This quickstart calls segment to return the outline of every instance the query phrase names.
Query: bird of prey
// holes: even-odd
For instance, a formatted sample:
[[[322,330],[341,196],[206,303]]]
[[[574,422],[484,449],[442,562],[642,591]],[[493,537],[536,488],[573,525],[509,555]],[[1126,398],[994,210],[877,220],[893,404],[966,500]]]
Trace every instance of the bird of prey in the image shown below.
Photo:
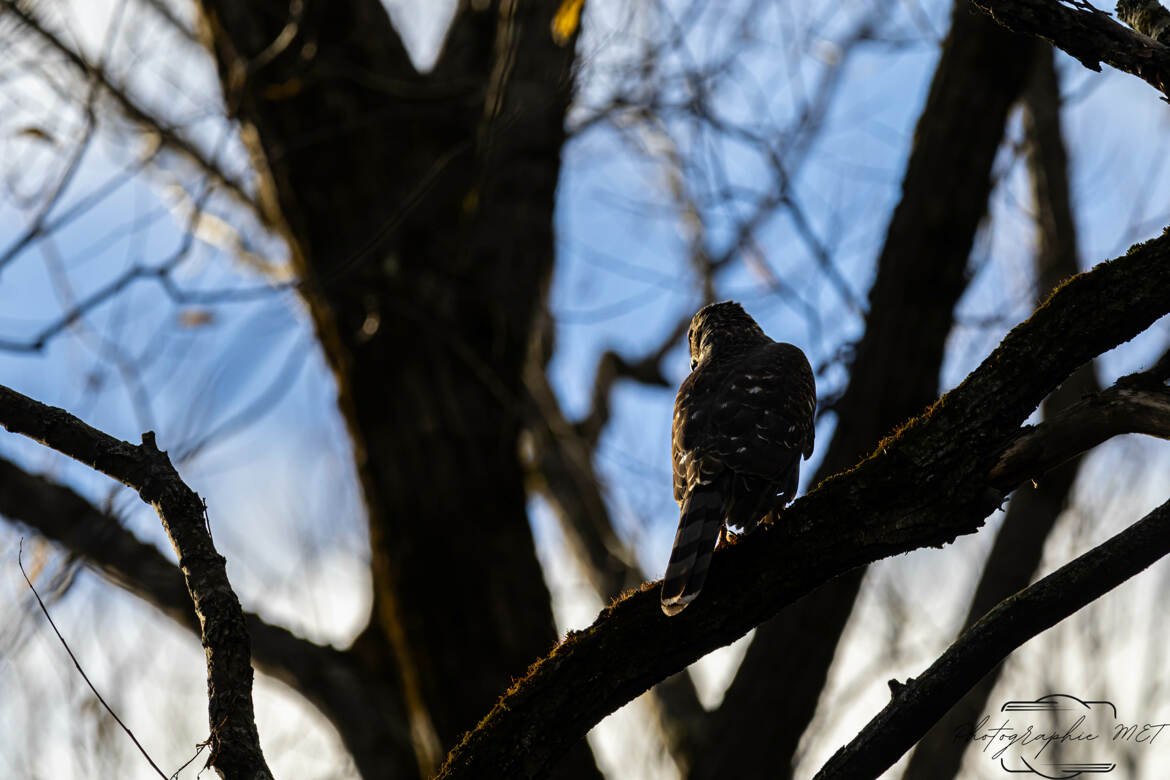
[[[804,353],[794,345],[772,341],[738,303],[729,301],[707,305],[693,316],[688,333],[692,372],[683,382],[676,397],[672,429],[674,496],[680,507],[680,520],[661,591],[661,607],[667,615],[676,615],[698,596],[706,577],[712,556],[723,526],[752,531],[764,517],[781,509],[796,496],[801,458],[810,457],[814,443],[815,381]]]

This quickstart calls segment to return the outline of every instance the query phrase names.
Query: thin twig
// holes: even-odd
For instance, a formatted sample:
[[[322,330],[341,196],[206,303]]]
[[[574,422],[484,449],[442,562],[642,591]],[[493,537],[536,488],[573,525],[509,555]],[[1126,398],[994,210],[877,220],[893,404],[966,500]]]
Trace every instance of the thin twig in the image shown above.
[[[197,759],[210,744],[211,738],[209,737],[208,739],[197,744],[197,750],[186,762],[176,769],[174,773],[170,776],[170,780],[175,780],[182,771]]]
[[[0,385],[0,424],[11,432],[25,435],[135,489],[143,500],[154,507],[179,558],[179,565],[200,624],[208,675],[208,710],[213,749],[208,763],[228,779],[271,780],[272,774],[264,759],[255,722],[252,694],[251,646],[246,619],[226,573],[226,561],[215,548],[205,527],[204,506],[199,496],[184,483],[165,452],[158,449],[154,432],[144,432],[141,446],[120,441],[88,425],[62,409],[47,406]]]
[[[104,69],[94,66],[43,25],[34,12],[13,0],[0,0],[0,11],[11,13],[16,20],[59,53],[71,68],[101,87],[101,91],[113,100],[127,119],[142,126],[148,133],[154,133],[162,144],[203,171],[225,191],[233,200],[249,209],[265,227],[271,227],[271,216],[247,190],[243,184],[233,178],[217,164],[215,153],[209,156],[203,153],[192,140],[180,134],[177,128],[166,126],[110,79]]]
[[[166,780],[167,776],[150,756],[131,730],[119,717],[98,691],[87,675],[73,652],[52,619],[47,608],[25,570],[22,562],[23,536],[18,542],[18,566],[28,586],[32,592],[42,612],[79,673],[99,702],[129,737],[157,774]]]

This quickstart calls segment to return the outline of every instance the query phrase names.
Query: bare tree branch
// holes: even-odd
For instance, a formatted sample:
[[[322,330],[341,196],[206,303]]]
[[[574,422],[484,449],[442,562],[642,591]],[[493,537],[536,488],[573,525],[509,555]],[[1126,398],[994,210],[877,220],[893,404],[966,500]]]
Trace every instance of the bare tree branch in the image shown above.
[[[1157,0],[1119,0],[1116,7],[1117,14],[1120,19],[1135,30],[1165,45],[1170,37],[1170,12]]]
[[[630,379],[649,386],[667,387],[668,383],[661,369],[661,364],[667,352],[682,339],[689,325],[690,314],[680,320],[656,348],[642,358],[632,361],[612,350],[606,350],[599,360],[594,375],[590,412],[576,425],[590,446],[595,447],[610,417],[610,395],[618,379]]]
[[[891,702],[847,745],[840,749],[817,774],[816,779],[876,777],[886,770],[928,730],[964,692],[1016,648],[1151,565],[1170,552],[1170,501],[1122,532],[997,606],[967,631],[923,674],[897,687]]]
[[[44,349],[49,341],[81,319],[88,313],[120,293],[127,287],[140,280],[152,280],[159,284],[174,300],[181,300],[182,291],[178,289],[168,275],[188,258],[195,241],[194,223],[198,218],[200,209],[212,190],[208,187],[200,195],[192,214],[192,223],[182,236],[178,246],[162,261],[155,265],[133,265],[81,299],[77,300],[55,320],[45,325],[27,341],[11,341],[0,337],[0,350],[19,352],[38,352]]]
[[[995,21],[1012,31],[1035,36],[1048,41],[1078,60],[1090,70],[1100,71],[1100,62],[1143,79],[1164,94],[1170,95],[1170,48],[1119,24],[1099,10],[1086,10],[1083,6],[1071,7],[1055,0],[972,0],[973,5],[989,14]]]
[[[253,675],[250,658],[250,643],[244,615],[226,574],[225,561],[215,549],[207,526],[203,501],[183,482],[164,453],[157,449],[153,432],[144,433],[142,445],[135,446],[90,427],[66,411],[42,404],[0,385],[0,424],[10,431],[28,436],[134,488],[145,501],[154,506],[176,551],[187,588],[200,622],[202,640],[207,656],[211,756],[208,763],[229,780],[268,780],[272,777],[260,747],[251,697]]]
[[[964,382],[879,446],[875,453],[850,470],[829,479],[784,512],[784,522],[772,524],[716,554],[713,573],[698,609],[670,619],[661,616],[653,583],[608,607],[588,630],[572,634],[516,684],[450,754],[440,777],[481,777],[488,773],[520,778],[538,775],[595,723],[657,681],[741,635],[817,585],[851,568],[918,547],[942,545],[978,528],[1004,495],[987,481],[988,472],[1025,419],[1062,379],[1094,356],[1137,335],[1170,310],[1170,234],[1166,234],[1071,280],[1010,334]],[[1084,317],[1085,307],[1092,307],[1095,317]]]
[[[71,154],[51,190],[19,236],[0,252],[0,270],[4,267],[28,245],[48,232],[49,216],[52,210],[66,190],[77,172],[94,136],[96,125],[92,110],[96,91],[91,89],[86,105],[86,118],[85,129],[81,138],[77,141]]]
[[[1037,304],[1047,298],[1058,285],[1079,272],[1076,227],[1071,208],[1067,152],[1061,128],[1060,86],[1054,63],[1054,52],[1049,46],[1037,57],[1023,101],[1029,177],[1032,187],[1038,243],[1035,259]],[[1075,457],[1035,481],[1024,483],[1014,492],[970,602],[960,634],[1001,601],[1024,588],[1035,579],[1045,544],[1066,505],[1079,472],[1080,458]],[[968,743],[955,741],[951,732],[940,723],[919,742],[908,762],[902,780],[933,780],[957,776]],[[1081,366],[1042,403],[1042,414],[1046,420],[1090,394],[1102,391],[1091,362]],[[1003,667],[986,674],[952,709],[950,720],[976,720],[986,705]]]
[[[990,484],[1005,489],[1010,489],[1025,479],[1041,474],[1117,435],[1129,433],[1139,433],[1170,439],[1170,392],[1161,384],[1161,380],[1144,373],[1122,378],[1112,387],[1087,397],[1036,426],[1028,428],[1009,444],[989,475]]]
[[[234,200],[248,209],[267,227],[274,225],[274,215],[271,209],[266,209],[237,181],[225,172],[214,158],[210,157],[174,128],[165,126],[157,116],[139,104],[123,89],[111,81],[102,69],[88,62],[42,23],[30,8],[14,0],[0,0],[0,16],[7,12],[62,56],[79,77],[93,80],[114,102],[127,119],[141,126],[149,133],[156,134],[160,143],[190,162],[207,175]]]
[[[410,777],[416,765],[399,688],[370,695],[370,688],[380,679],[394,680],[394,675],[368,675],[363,668],[367,660],[383,667],[394,662],[391,653],[366,651],[373,638],[362,635],[350,650],[342,651],[309,641],[245,611],[253,658],[260,671],[300,692],[336,725],[363,776]],[[137,596],[198,637],[201,629],[179,569],[152,545],[140,541],[111,516],[68,487],[28,472],[0,457],[0,514],[53,540],[97,570],[104,578]]]
[[[592,465],[597,441],[588,437],[591,430],[598,436],[609,418],[608,398],[617,376],[630,372],[633,378],[651,384],[665,383],[658,368],[661,358],[681,334],[673,331],[656,351],[632,365],[608,350],[600,361],[594,388],[594,406],[585,423],[573,426],[565,418],[548,380],[544,363],[538,355],[529,360],[525,375],[529,397],[528,428],[532,445],[532,479],[535,489],[544,495],[556,512],[569,543],[603,603],[645,580],[632,554],[614,529],[601,483]],[[654,687],[654,706],[660,732],[676,763],[689,768],[697,749],[696,736],[703,731],[707,717],[688,674],[675,674]],[[689,319],[681,323],[684,332]]]
[[[573,549],[599,596],[605,601],[644,581],[631,554],[613,528],[598,477],[593,467],[593,449],[565,419],[542,366],[532,362],[527,372],[526,381],[531,407],[528,429],[532,445],[532,480],[534,488],[545,496],[557,513]]]

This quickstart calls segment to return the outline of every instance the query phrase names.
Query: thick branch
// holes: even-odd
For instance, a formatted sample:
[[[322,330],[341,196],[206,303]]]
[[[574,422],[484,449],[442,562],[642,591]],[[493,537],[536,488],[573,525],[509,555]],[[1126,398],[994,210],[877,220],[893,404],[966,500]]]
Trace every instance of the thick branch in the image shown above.
[[[1027,428],[1009,444],[989,474],[989,483],[1003,490],[1009,490],[1027,478],[1037,476],[1092,448],[1114,436],[1129,433],[1140,433],[1170,440],[1170,390],[1142,375],[1122,379],[1107,390],[1088,396],[1039,425]]]
[[[201,0],[225,94],[261,173],[262,191],[270,193],[289,229],[294,264],[305,282],[300,288],[337,384],[339,408],[351,434],[356,469],[369,519],[374,624],[397,661],[381,671],[401,681],[421,773],[431,774],[447,749],[481,716],[502,689],[556,640],[552,614],[525,511],[527,499],[518,452],[522,365],[553,257],[552,212],[576,49],[552,42],[549,25],[557,4],[531,2],[463,3],[473,23],[459,25],[457,51],[430,75],[415,73],[379,0],[292,4]],[[269,57],[269,44],[281,36],[289,8],[304,8],[296,43]],[[580,757],[566,762],[565,775],[596,776],[584,745]]]
[[[815,777],[819,779],[876,777],[891,766],[980,678],[1020,645],[1121,584],[1170,552],[1170,502],[1165,503],[1132,526],[997,606],[967,631],[923,674],[898,687],[891,702],[847,745],[837,752]]]
[[[545,367],[541,360],[531,359],[526,369],[526,382],[529,395],[528,412],[528,429],[532,444],[531,477],[533,488],[543,494],[557,514],[572,549],[604,603],[644,581],[644,575],[614,528],[598,477],[593,467],[595,441],[589,442],[583,433],[566,420],[548,380]],[[697,750],[696,737],[702,730],[707,717],[688,674],[673,675],[654,688],[656,714],[663,738],[676,762],[683,766],[691,765]],[[609,360],[602,358],[598,384]],[[609,387],[601,391],[607,411]],[[652,363],[652,355],[635,365]]]
[[[677,618],[662,617],[652,585],[611,605],[588,630],[572,635],[519,681],[450,755],[441,777],[482,777],[488,772],[516,777],[536,776],[599,720],[659,680],[738,637],[814,587],[847,570],[900,552],[950,542],[959,534],[973,532],[1004,497],[986,479],[1000,452],[1044,397],[1076,368],[1104,351],[1137,335],[1170,310],[1170,235],[1164,235],[1073,279],[1056,292],[1028,321],[1016,327],[966,380],[851,470],[829,479],[785,511],[785,522],[764,527],[747,541],[716,553],[703,601]]]
[[[1028,173],[1032,188],[1037,244],[1035,259],[1037,303],[1044,301],[1056,287],[1080,271],[1077,249],[1077,233],[1072,211],[1068,177],[1068,158],[1060,125],[1060,87],[1054,64],[1054,52],[1047,46],[1037,60],[1023,101]],[[1042,480],[1021,485],[1014,493],[986,560],[959,633],[967,629],[994,606],[1029,585],[1036,577],[1046,541],[1066,506],[1082,460],[1078,457],[1045,474]],[[917,744],[901,780],[932,780],[957,776],[968,743],[953,740],[951,732],[940,723]],[[1042,411],[1045,420],[1101,389],[1091,362],[1079,368],[1043,402]],[[975,684],[951,710],[951,720],[976,720],[985,707],[1002,669],[1002,664]]]
[[[301,693],[336,725],[360,772],[366,777],[387,775],[409,777],[417,764],[409,747],[409,728],[400,705],[402,692],[396,689],[369,696],[371,685],[380,685],[364,670],[368,637],[359,639],[351,650],[341,651],[309,641],[250,612],[244,612],[256,668]],[[116,520],[68,487],[28,472],[0,457],[0,515],[31,528],[64,547],[115,584],[138,597],[198,636],[201,629],[179,569],[154,546],[140,541]],[[384,651],[370,660],[382,667],[393,661]],[[376,675],[378,681],[394,675]]]
[[[1015,32],[1037,36],[1050,42],[1081,62],[1087,68],[1099,72],[1101,62],[1145,80],[1164,94],[1170,95],[1170,48],[1119,24],[1102,12],[1070,7],[1055,0],[972,0],[973,5],[991,15],[998,23]]]
[[[244,614],[226,576],[225,561],[216,551],[207,528],[203,501],[181,479],[164,452],[157,450],[153,433],[144,433],[142,445],[135,446],[94,429],[62,409],[47,406],[0,385],[0,424],[12,432],[26,435],[133,488],[156,509],[179,558],[180,567],[201,626],[202,640],[207,657],[211,764],[227,779],[265,780],[272,777],[259,746],[251,695],[253,674],[250,659],[250,645]]]

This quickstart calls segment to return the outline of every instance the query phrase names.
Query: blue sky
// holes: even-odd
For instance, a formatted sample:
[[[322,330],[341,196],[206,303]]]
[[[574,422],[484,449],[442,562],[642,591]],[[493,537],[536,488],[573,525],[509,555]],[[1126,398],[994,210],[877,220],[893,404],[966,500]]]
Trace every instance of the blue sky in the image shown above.
[[[60,404],[114,435],[136,440],[147,421],[157,428],[162,446],[179,452],[254,404],[270,408],[246,427],[225,432],[183,464],[183,474],[210,504],[213,528],[244,603],[279,621],[310,613],[295,628],[319,640],[345,643],[360,625],[368,602],[362,517],[346,437],[334,407],[334,389],[299,301],[287,290],[240,305],[176,306],[142,280],[36,354],[0,353],[0,381],[50,404]],[[550,299],[558,331],[551,380],[571,418],[585,412],[597,357],[605,347],[640,356],[701,301],[688,260],[691,234],[672,191],[671,154],[687,160],[694,185],[761,193],[775,186],[758,156],[742,144],[696,130],[676,115],[660,125],[604,123],[573,138],[566,148],[556,214],[558,257]],[[864,299],[946,21],[948,3],[890,4],[881,42],[864,44],[848,61],[824,128],[792,183],[803,212],[855,298]],[[1058,63],[1070,104],[1065,116],[1084,266],[1108,259],[1169,223],[1165,106],[1149,86],[1123,73],[1091,73],[1062,55]],[[809,767],[880,707],[888,676],[913,674],[944,646],[991,538],[986,531],[942,551],[919,552],[874,567],[833,680],[831,720],[807,746]],[[57,317],[68,294],[84,297],[133,265],[157,263],[172,251],[187,225],[171,188],[192,178],[183,163],[170,160],[121,187],[45,245],[35,244],[0,271],[0,340],[20,340]],[[712,102],[721,113],[762,129],[781,127],[800,109],[834,52],[833,43],[871,3],[852,2],[832,9],[771,5],[748,36],[708,15],[687,38],[688,52],[672,68],[720,59],[738,45],[744,53]],[[780,214],[756,233],[757,255],[732,263],[718,280],[719,296],[742,300],[771,336],[801,345],[818,366],[862,331],[863,319],[818,267],[791,217]],[[668,452],[671,391],[621,384],[597,461],[617,525],[632,541],[649,576],[660,574],[678,518],[670,491]],[[158,734],[154,743],[172,759],[202,737],[198,646],[89,574],[84,576],[56,612],[78,634],[113,630],[114,638],[87,647],[86,669],[112,688],[136,646],[158,647],[149,685],[183,692],[184,734]],[[1003,174],[977,256],[984,258],[960,309],[967,316],[1009,311],[1001,326],[957,328],[949,344],[943,384],[952,386],[986,355],[1009,326],[1029,313],[1032,239],[1026,180],[1006,148],[997,167]],[[1092,478],[1078,492],[1078,508],[1049,553],[1053,567],[1164,499],[1155,475],[1165,448],[1129,440],[1102,447],[1089,462]],[[218,149],[226,168],[242,172],[245,161],[236,138],[221,145],[213,70],[147,36],[129,75],[144,100],[185,117],[204,150]],[[28,72],[21,84],[0,83],[0,155],[4,175],[24,171],[27,184],[61,151],[26,131],[59,111],[54,98]],[[614,86],[606,68],[639,50],[654,27],[623,4],[592,3],[583,45],[586,83],[574,119]],[[40,635],[0,664],[0,680],[61,693],[46,711],[48,740],[67,741],[84,694],[53,659],[53,645]],[[564,629],[580,627],[597,613],[544,507],[533,504],[534,523]],[[125,129],[104,129],[54,212],[62,213],[138,156],[148,142]],[[266,738],[281,746],[295,727],[313,732],[304,750],[282,749],[292,767],[303,755],[336,756],[336,738],[273,683],[268,685]],[[262,283],[221,241],[197,244],[174,278],[187,290]],[[101,503],[111,494],[109,482],[26,441],[0,439],[0,452],[70,483]],[[1170,341],[1166,322],[1100,361],[1103,380],[1138,369]],[[209,206],[277,265],[284,251],[225,199],[213,198]],[[0,604],[27,601],[13,572],[18,531],[0,527]],[[109,3],[74,6],[69,25],[89,51],[98,52]],[[0,765],[28,731],[17,699],[0,709]],[[115,494],[132,530],[168,549],[155,518],[131,496]],[[393,7],[397,20],[409,20],[420,62],[439,24],[406,3]],[[640,749],[641,777],[671,776],[646,745],[608,742],[607,751],[624,761]],[[0,249],[20,234],[30,212],[0,196]],[[724,207],[703,210],[709,246],[721,248],[733,221]],[[1069,650],[1057,680],[1077,685],[1087,672],[1075,641],[1053,634]],[[887,640],[889,599],[903,600],[916,618],[900,638]],[[105,340],[130,356],[154,355],[138,377],[111,366]],[[1144,604],[1167,567],[1155,567],[1115,602]],[[1118,657],[1116,687],[1141,697],[1122,671],[1135,648],[1117,642],[1102,652]],[[162,716],[148,695],[132,694],[126,706],[143,723]],[[763,284],[763,263],[804,303],[788,304]],[[673,349],[664,368],[674,384],[688,371],[682,346]],[[875,673],[862,657],[892,648],[898,665]],[[818,379],[823,395],[840,387],[844,372],[832,364]],[[1028,648],[1012,685],[1036,680],[1027,660]],[[186,653],[191,663],[180,674],[161,661]],[[728,674],[727,655],[706,670],[709,680]],[[638,720],[635,712],[604,739],[614,740]],[[118,227],[138,220],[150,227],[120,236]],[[154,22],[135,17],[124,40]],[[74,289],[66,294],[54,279],[59,266]],[[828,416],[817,431],[822,448],[832,432]],[[258,549],[244,538],[258,533],[271,542]],[[64,563],[44,549],[49,574]],[[815,327],[802,313],[801,304],[820,313]],[[275,383],[290,389],[266,404]],[[333,776],[328,760],[320,759],[320,777]]]

